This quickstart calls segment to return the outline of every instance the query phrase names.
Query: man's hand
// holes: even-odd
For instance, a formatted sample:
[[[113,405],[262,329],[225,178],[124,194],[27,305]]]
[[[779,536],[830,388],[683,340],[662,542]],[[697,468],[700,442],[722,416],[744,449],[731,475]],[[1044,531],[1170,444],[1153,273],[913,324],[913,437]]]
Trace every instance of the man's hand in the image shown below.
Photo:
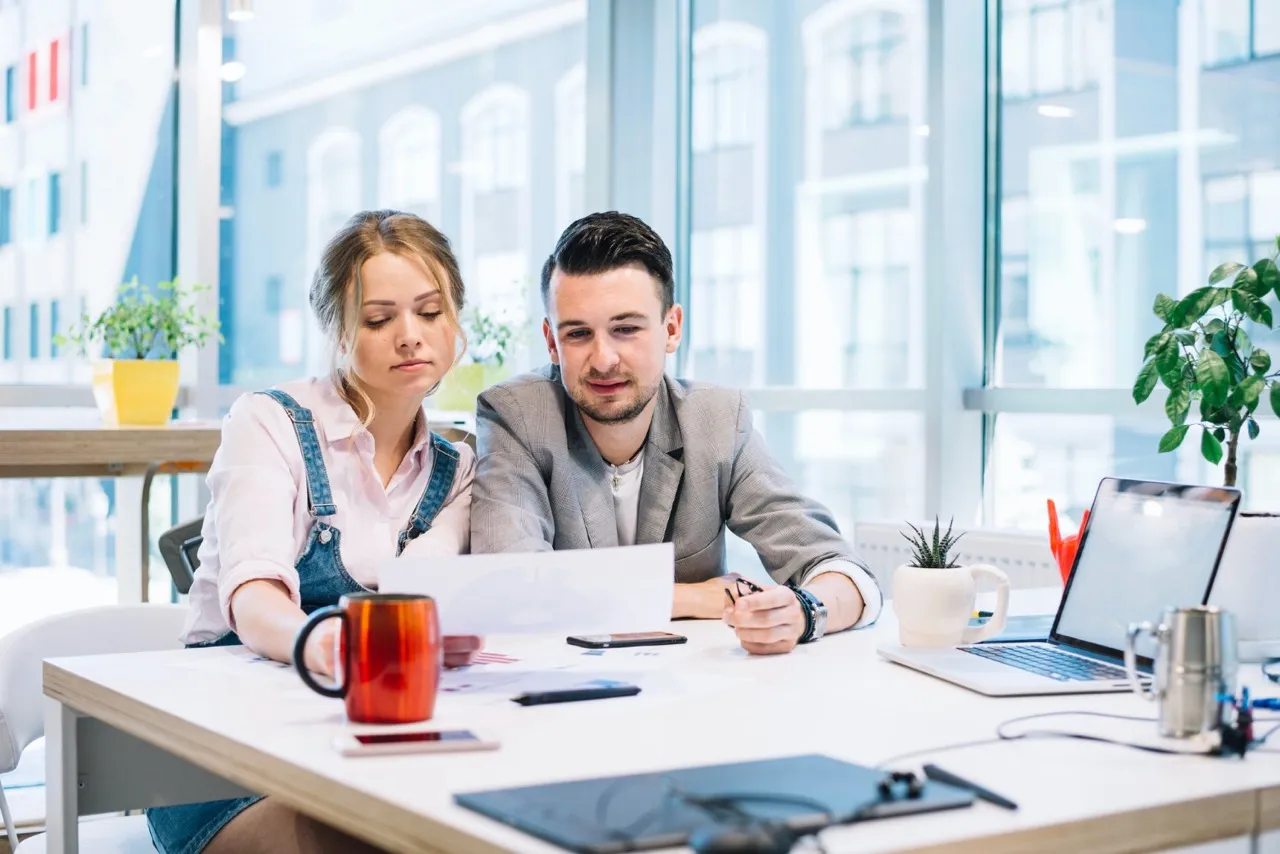
[[[447,636],[443,637],[444,645],[444,667],[453,668],[467,666],[473,662],[476,654],[483,646],[483,638],[475,636]]]
[[[749,653],[759,655],[788,653],[797,645],[805,629],[804,612],[794,592],[785,586],[778,586],[740,597],[732,607],[725,598],[722,612],[724,621],[735,630],[742,646]]]
[[[703,582],[695,583],[678,583],[674,585],[673,618],[717,619],[721,618],[729,601],[725,591],[734,591],[736,582],[740,576],[736,573],[730,573]]]

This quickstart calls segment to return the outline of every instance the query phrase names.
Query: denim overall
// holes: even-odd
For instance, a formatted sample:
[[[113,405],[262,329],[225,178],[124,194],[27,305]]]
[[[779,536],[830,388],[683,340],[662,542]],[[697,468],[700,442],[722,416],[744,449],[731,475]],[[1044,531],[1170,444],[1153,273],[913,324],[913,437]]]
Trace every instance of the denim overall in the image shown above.
[[[336,604],[342,595],[366,590],[343,567],[340,555],[340,531],[324,520],[336,512],[312,413],[283,392],[273,389],[261,392],[272,397],[284,407],[294,426],[304,461],[309,508],[314,521],[303,552],[295,565],[299,578],[302,610],[309,614],[322,607]],[[146,815],[153,843],[162,854],[198,854],[224,825],[263,796],[248,797],[148,809]],[[427,530],[443,505],[453,483],[459,456],[453,446],[437,434],[431,433],[434,459],[429,481],[408,524],[398,535],[397,556],[402,552],[407,543]],[[232,631],[215,639],[187,646],[192,647],[227,646],[242,643]]]

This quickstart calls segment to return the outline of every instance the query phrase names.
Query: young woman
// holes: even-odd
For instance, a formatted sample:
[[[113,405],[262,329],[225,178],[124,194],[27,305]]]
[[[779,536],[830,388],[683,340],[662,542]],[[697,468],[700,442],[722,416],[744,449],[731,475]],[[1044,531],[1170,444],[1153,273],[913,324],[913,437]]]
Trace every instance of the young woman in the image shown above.
[[[447,239],[427,222],[408,213],[378,211],[357,213],[326,246],[311,288],[310,303],[333,349],[332,375],[297,381],[239,398],[231,409],[207,480],[211,493],[183,641],[192,646],[239,644],[281,662],[290,661],[294,636],[309,612],[337,601],[344,593],[377,587],[377,565],[399,555],[459,554],[469,550],[469,516],[474,454],[466,444],[451,444],[429,431],[422,405],[465,347],[457,319],[464,302],[463,282]],[[155,846],[164,854],[375,850],[270,798],[244,798],[147,810]],[[314,633],[305,652],[308,669],[333,675],[335,621],[328,621]],[[445,664],[465,664],[479,647],[478,638],[448,638]]]

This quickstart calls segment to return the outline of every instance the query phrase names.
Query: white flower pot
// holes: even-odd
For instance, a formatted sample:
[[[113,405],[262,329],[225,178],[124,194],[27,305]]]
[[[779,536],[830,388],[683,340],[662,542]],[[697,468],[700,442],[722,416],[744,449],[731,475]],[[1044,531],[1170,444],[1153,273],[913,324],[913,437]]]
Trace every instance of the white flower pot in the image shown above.
[[[898,621],[900,642],[903,647],[940,648],[971,644],[993,637],[1003,631],[1007,615],[1010,585],[1006,574],[990,565],[978,565],[946,568],[922,568],[908,565],[898,566],[892,577],[893,608]],[[995,582],[997,594],[997,604],[989,621],[981,627],[970,627],[969,623],[975,604],[979,577]]]

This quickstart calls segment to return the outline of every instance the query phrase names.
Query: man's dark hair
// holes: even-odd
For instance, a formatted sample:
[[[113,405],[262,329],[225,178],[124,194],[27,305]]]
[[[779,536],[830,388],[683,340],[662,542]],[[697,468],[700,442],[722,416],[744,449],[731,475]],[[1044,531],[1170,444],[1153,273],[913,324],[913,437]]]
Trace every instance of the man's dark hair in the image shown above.
[[[541,275],[541,291],[544,307],[549,307],[549,291],[551,277],[556,268],[569,275],[594,275],[631,265],[642,266],[657,282],[664,315],[674,304],[673,262],[670,252],[658,234],[639,218],[615,211],[588,214],[570,224],[561,235],[553,251],[544,264]]]

